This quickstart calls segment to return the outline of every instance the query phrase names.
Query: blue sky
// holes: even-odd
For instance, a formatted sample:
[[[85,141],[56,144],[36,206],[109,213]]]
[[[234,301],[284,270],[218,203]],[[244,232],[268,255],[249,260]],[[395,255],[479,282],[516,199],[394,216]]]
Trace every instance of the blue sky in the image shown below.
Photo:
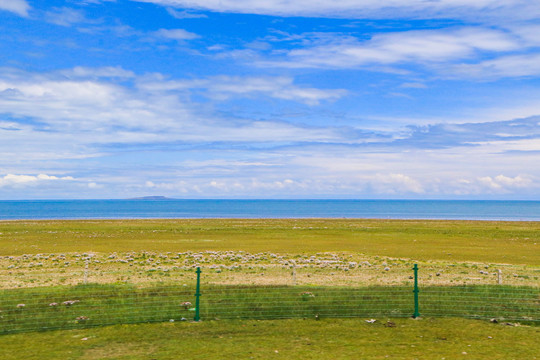
[[[540,2],[520,0],[439,0],[337,0],[331,1],[219,0],[0,0],[0,199],[35,199],[124,198],[153,195],[181,198],[370,198],[415,199],[540,199]]]

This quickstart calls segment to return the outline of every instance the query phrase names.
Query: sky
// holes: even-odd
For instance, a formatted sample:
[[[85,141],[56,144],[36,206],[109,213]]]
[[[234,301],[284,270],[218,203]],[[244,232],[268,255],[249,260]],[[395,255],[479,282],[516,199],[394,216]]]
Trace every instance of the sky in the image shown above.
[[[159,195],[177,198],[235,198],[422,199],[501,199],[540,200],[540,1],[523,0],[211,0],[0,0],[0,200],[33,199],[108,199]]]

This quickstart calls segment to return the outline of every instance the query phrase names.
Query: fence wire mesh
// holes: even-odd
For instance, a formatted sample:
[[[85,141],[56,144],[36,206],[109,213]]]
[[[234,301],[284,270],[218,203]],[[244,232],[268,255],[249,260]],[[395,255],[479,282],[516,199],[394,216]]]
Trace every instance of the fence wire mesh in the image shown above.
[[[325,253],[290,256],[270,253],[210,252],[160,253],[147,252],[116,254],[42,254],[0,258],[0,334],[41,330],[81,328],[117,324],[171,321],[192,321],[195,315],[196,267],[202,268],[198,314],[202,320],[227,319],[331,318],[346,317],[411,317],[415,308],[413,291],[414,279],[411,261],[358,255]],[[448,316],[540,323],[540,289],[538,280],[539,268],[485,264],[437,264],[426,262],[419,265],[419,311],[421,316],[437,317]]]

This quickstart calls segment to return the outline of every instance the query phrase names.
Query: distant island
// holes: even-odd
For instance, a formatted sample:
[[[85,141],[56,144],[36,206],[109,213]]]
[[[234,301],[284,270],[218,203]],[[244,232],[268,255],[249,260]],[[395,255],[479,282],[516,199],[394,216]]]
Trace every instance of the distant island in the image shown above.
[[[127,199],[130,200],[175,200],[174,198],[170,198],[163,196],[145,196],[143,197],[139,197]]]

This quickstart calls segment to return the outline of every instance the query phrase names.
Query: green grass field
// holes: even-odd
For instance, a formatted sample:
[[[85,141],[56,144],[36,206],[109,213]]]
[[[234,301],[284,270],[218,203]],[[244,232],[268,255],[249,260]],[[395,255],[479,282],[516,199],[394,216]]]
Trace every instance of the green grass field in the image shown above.
[[[98,221],[20,221],[0,222],[0,255],[77,252],[96,252],[101,253],[143,251],[169,252],[216,250],[241,250],[253,253],[266,251],[284,253],[347,252],[420,260],[441,260],[455,262],[462,261],[535,265],[540,264],[540,222],[445,221],[397,220],[343,220],[337,219],[285,220],[274,219],[256,220],[120,220]]]
[[[512,326],[475,320],[453,319],[424,319],[420,320],[379,318],[377,322],[370,324],[363,319],[282,320],[250,321],[235,320],[194,323],[173,323],[120,325],[98,328],[0,336],[0,353],[4,360],[23,359],[27,360],[106,359],[158,360],[173,359],[391,359],[538,359],[540,327]]]
[[[175,359],[180,352],[185,359],[238,358],[297,358],[301,359],[368,358],[456,358],[533,359],[539,351],[537,320],[539,306],[540,222],[509,222],[308,219],[304,220],[135,220],[81,221],[0,221],[0,316],[4,331],[25,332],[0,336],[1,359]],[[180,322],[180,317],[191,319],[193,312],[178,312],[179,301],[193,301],[194,266],[203,267],[205,295],[201,307],[203,323]],[[401,318],[411,316],[412,263],[419,263],[423,311],[429,317],[416,321]],[[462,318],[485,318],[495,309],[503,315],[498,324]],[[72,306],[48,306],[53,303],[75,298],[82,301]],[[497,285],[497,271],[502,269],[502,285]],[[106,325],[141,322],[159,322],[154,324]],[[368,325],[364,320],[376,316],[377,322]],[[64,330],[32,332],[35,328]],[[287,320],[248,320],[253,319],[298,318]],[[430,318],[443,314],[457,318]],[[306,298],[300,294],[308,292],[315,296]],[[134,312],[134,304],[145,304]],[[329,319],[350,316],[357,319]]]

